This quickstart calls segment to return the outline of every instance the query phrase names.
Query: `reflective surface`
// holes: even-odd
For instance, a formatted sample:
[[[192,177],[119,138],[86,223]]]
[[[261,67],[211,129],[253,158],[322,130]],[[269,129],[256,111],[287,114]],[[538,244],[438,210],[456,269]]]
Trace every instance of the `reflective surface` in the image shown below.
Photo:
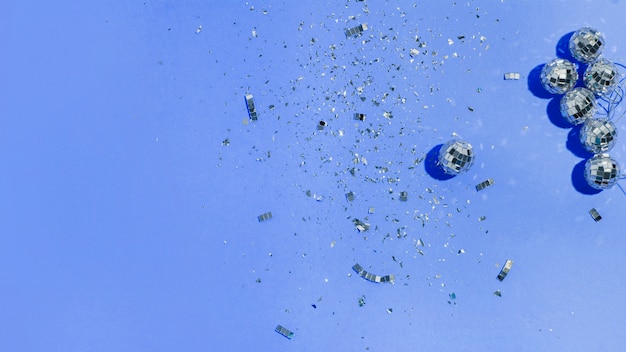
[[[604,58],[602,58],[592,63],[586,70],[584,76],[584,83],[586,88],[597,94],[604,94],[609,92],[614,88],[618,81],[618,71],[616,66],[610,61]]]
[[[580,131],[580,139],[586,150],[587,150],[593,153],[599,153],[609,151],[615,144],[618,132],[614,124],[609,119],[602,119],[593,118],[586,120]]]
[[[575,125],[582,123],[593,116],[596,111],[596,102],[594,94],[589,90],[585,88],[576,88],[566,93],[561,100],[560,105],[561,114],[571,123]]]
[[[467,171],[472,165],[474,161],[474,155],[472,145],[462,140],[453,139],[444,144],[441,149],[439,155],[439,162],[444,172],[450,175],[455,175]]]
[[[575,32],[571,38],[569,44],[569,48],[572,55],[575,59],[581,62],[588,63],[599,57],[603,50],[605,41],[603,34],[595,29],[589,27],[585,27]]]
[[[563,94],[573,88],[578,79],[578,72],[575,64],[565,59],[557,58],[545,64],[541,72],[541,81],[544,88],[549,92],[555,94]]]
[[[596,189],[606,189],[610,188],[616,184],[619,178],[620,168],[616,161],[611,158],[608,154],[604,153],[605,154],[597,154],[586,162],[585,167],[585,178],[590,186]]]

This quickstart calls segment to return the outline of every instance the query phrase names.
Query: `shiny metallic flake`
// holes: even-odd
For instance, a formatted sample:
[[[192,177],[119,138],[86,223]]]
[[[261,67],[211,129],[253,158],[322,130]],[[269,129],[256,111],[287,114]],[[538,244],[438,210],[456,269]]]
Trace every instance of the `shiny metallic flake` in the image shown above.
[[[499,281],[503,281],[504,279],[508,274],[513,264],[513,261],[509,259],[508,259],[501,270],[497,277],[497,278]]]

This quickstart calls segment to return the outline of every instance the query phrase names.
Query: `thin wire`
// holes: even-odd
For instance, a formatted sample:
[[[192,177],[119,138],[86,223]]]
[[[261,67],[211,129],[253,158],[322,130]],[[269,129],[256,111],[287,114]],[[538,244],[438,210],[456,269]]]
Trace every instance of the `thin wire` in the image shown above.
[[[598,105],[600,108],[599,115],[605,115],[609,119],[614,119],[615,115],[616,109],[621,103],[626,95],[626,77],[623,73],[620,80],[612,90],[606,95],[601,95],[598,100]],[[620,63],[615,62],[614,64],[623,68],[626,69],[626,66]],[[624,116],[623,114],[613,122],[616,122]]]
[[[622,186],[618,183],[617,184],[617,185],[624,194],[625,196],[626,194],[626,192]]]

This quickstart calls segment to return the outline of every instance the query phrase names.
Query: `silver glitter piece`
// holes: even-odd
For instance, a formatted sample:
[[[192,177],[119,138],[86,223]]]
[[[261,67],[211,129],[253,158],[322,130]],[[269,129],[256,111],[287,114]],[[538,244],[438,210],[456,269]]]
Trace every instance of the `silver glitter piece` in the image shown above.
[[[365,121],[366,117],[366,114],[360,113],[354,113],[354,120],[356,120]]]
[[[267,212],[258,216],[258,221],[261,222],[271,219],[273,216],[271,212]]]
[[[359,25],[345,30],[345,34],[347,38],[350,37],[356,37],[361,35],[364,31],[368,29],[367,23],[364,23]]]
[[[557,58],[545,64],[540,75],[542,85],[547,91],[553,94],[564,94],[575,86],[578,79],[578,74],[576,65],[568,60]]]
[[[275,329],[275,331],[287,338],[290,339],[294,336],[295,336],[295,333],[294,333],[288,329],[280,325],[277,325]]]
[[[504,279],[508,274],[513,264],[513,261],[509,259],[507,259],[503,267],[497,277],[497,278],[499,281],[503,281]]]
[[[352,221],[355,226],[359,233],[360,232],[368,231],[370,227],[370,223],[366,223],[358,219],[353,219],[353,221]]]
[[[488,179],[480,183],[475,186],[476,190],[476,191],[480,191],[484,189],[493,185],[494,184],[494,180],[491,178]]]
[[[257,112],[255,106],[252,94],[248,94],[245,96],[245,100],[249,116],[249,117],[252,121],[256,121],[258,118]]]
[[[519,80],[521,76],[520,73],[512,72],[508,73],[505,73],[504,75],[504,79],[507,80]]]
[[[611,61],[601,58],[589,65],[584,74],[584,82],[586,88],[597,94],[603,94],[610,93],[617,84],[619,77],[617,67]]]
[[[363,269],[364,268],[357,263],[352,267],[352,268],[358,275],[367,280],[373,282],[379,283],[383,283],[388,282],[393,283],[396,277],[392,274],[383,276],[377,275],[370,273]]]
[[[561,98],[560,105],[561,114],[572,124],[577,125],[592,117],[596,112],[596,102],[594,94],[589,90],[585,88],[575,88],[568,92]]]
[[[469,143],[462,140],[452,139],[442,146],[439,153],[438,161],[445,173],[451,175],[455,175],[467,171],[472,165],[474,161],[474,156],[473,147]]]
[[[569,48],[573,58],[581,62],[586,63],[592,62],[599,57],[603,50],[605,44],[605,40],[603,34],[597,30],[589,27],[585,27],[580,29],[574,33],[569,42]]]
[[[593,208],[589,210],[589,214],[592,216],[593,220],[597,222],[601,220],[602,218],[602,217],[595,208]]]
[[[597,154],[587,161],[585,165],[585,178],[588,184],[593,188],[601,190],[610,188],[616,184],[620,175],[620,168],[618,163],[609,156],[609,154],[604,153],[602,154]]]
[[[581,142],[587,150],[595,154],[609,151],[615,144],[618,132],[614,124],[610,120],[603,118],[600,119],[594,118],[586,120],[580,132],[580,138]]]

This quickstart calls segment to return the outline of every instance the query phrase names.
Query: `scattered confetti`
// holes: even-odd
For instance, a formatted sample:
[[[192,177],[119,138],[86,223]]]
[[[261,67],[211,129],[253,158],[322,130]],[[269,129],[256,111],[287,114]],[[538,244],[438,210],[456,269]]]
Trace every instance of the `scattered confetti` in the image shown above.
[[[273,216],[271,212],[267,212],[258,216],[258,221],[261,222],[271,219]]]
[[[389,282],[393,283],[395,279],[395,277],[393,274],[384,276],[375,275],[365,271],[358,263],[353,266],[353,270],[363,278],[369,281],[378,283],[382,283]]]
[[[294,337],[295,333],[294,333],[288,329],[280,325],[277,325],[275,329],[275,331],[287,338],[290,339],[291,339]]]
[[[602,217],[595,208],[593,208],[589,210],[589,213],[593,219],[593,220],[597,222],[601,220],[602,218]]]
[[[245,96],[245,100],[250,120],[255,121],[258,119],[257,114],[252,94],[248,94]]]
[[[507,80],[519,80],[520,78],[520,73],[505,73],[504,75],[504,79]]]
[[[503,281],[504,279],[508,274],[513,264],[513,261],[509,259],[507,259],[506,262],[497,277],[497,278],[499,281]]]
[[[345,34],[346,38],[360,36],[364,31],[368,29],[367,23],[364,23],[359,25],[345,30]]]
[[[480,191],[493,185],[494,184],[494,180],[491,178],[488,179],[480,183],[475,186],[476,190],[476,191]]]

